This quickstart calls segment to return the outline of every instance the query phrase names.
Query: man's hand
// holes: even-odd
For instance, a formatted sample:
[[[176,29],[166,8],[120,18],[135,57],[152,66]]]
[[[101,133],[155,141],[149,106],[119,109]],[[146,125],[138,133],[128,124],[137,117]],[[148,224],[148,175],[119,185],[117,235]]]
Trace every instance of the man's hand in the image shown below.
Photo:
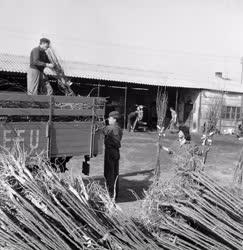
[[[50,63],[48,63],[45,65],[49,68],[54,68],[54,64]]]

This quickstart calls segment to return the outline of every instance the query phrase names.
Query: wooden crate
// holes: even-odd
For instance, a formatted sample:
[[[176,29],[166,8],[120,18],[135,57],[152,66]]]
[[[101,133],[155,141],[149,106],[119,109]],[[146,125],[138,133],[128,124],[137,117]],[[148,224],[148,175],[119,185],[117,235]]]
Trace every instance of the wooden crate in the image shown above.
[[[74,156],[90,154],[91,140],[92,122],[54,122],[51,129],[51,148],[50,152],[52,157],[65,156]],[[0,145],[10,151],[13,147],[15,142],[19,142],[24,151],[30,155],[36,154],[40,154],[42,152],[47,152],[48,139],[47,132],[47,124],[43,122],[16,122],[12,123],[0,123]]]
[[[0,93],[0,117],[6,117],[0,121],[0,145],[10,150],[17,141],[23,146],[25,151],[29,154],[35,154],[43,151],[47,153],[48,157],[87,155],[93,156],[103,152],[103,147],[102,138],[99,131],[95,131],[96,120],[104,117],[105,100],[101,98],[80,97],[62,96],[31,96],[23,94],[12,94]],[[30,117],[30,122],[13,122],[8,118],[17,117]],[[65,117],[73,117],[73,120],[67,121],[53,122],[53,116],[60,118]],[[38,122],[33,120],[33,117],[47,117],[46,122]],[[68,104],[76,104],[74,109],[70,108],[74,106]],[[79,120],[80,117],[84,117],[82,121]],[[56,106],[61,103],[65,105]]]

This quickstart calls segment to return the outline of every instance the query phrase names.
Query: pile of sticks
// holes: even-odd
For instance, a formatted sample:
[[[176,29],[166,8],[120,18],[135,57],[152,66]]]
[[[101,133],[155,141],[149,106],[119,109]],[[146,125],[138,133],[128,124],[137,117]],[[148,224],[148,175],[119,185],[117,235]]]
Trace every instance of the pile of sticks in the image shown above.
[[[73,96],[75,95],[70,87],[71,83],[65,75],[63,68],[60,63],[58,58],[52,47],[51,47],[46,50],[47,57],[54,66],[53,70],[55,74],[53,75],[57,80],[59,88],[63,94],[67,95],[68,96]]]
[[[156,175],[158,179],[159,178],[161,170],[161,164],[160,159],[161,155],[162,143],[162,138],[164,134],[165,126],[165,119],[167,110],[168,98],[167,93],[160,87],[158,87],[158,89],[156,101],[157,122],[158,139],[157,146],[157,156],[155,168],[155,177]]]
[[[170,240],[181,249],[186,250],[199,250],[218,249],[222,250],[243,249],[243,201],[234,196],[227,190],[216,183],[202,171],[193,170],[189,171],[187,167],[187,171],[177,172],[175,176],[169,181],[165,183],[161,180],[155,182],[147,193],[143,206],[144,212],[142,220],[153,233],[159,237],[165,237]],[[192,159],[190,164],[196,164]]]
[[[11,153],[2,150],[0,153],[0,249],[33,250],[52,250],[109,249],[119,250],[124,249],[166,249],[179,250],[171,242],[161,239],[156,240],[144,227],[124,215],[110,199],[107,192],[97,185],[86,188],[81,179],[70,180],[62,178],[52,171],[50,165],[39,156],[32,158],[28,166],[26,166],[25,155],[18,147],[16,151]]]

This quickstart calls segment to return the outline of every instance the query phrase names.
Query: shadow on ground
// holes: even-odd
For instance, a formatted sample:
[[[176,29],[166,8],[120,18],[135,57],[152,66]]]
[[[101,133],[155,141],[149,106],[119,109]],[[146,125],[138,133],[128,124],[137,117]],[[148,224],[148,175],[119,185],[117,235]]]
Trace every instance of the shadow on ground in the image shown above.
[[[154,170],[152,168],[151,170],[147,170],[122,174],[119,177],[119,194],[117,199],[117,203],[123,203],[136,201],[144,198],[144,191],[148,189],[152,182],[154,174]],[[95,176],[97,177],[88,178],[85,180],[90,180],[98,182],[98,183],[104,187],[105,187],[105,180],[103,176]]]

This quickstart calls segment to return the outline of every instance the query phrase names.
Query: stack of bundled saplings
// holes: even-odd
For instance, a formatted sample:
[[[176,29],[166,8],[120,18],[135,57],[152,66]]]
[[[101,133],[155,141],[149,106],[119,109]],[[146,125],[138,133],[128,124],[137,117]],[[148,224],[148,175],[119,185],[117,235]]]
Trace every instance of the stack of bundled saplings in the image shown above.
[[[143,213],[142,220],[152,233],[159,238],[167,238],[172,241],[174,245],[184,250],[205,250],[214,249],[216,250],[243,249],[243,202],[224,188],[216,184],[212,179],[199,169],[202,169],[199,162],[191,159],[175,173],[172,179],[167,182],[162,180],[155,181],[146,194],[145,200],[143,204]]]
[[[53,172],[49,164],[39,156],[29,159],[28,164],[26,162],[25,156],[17,146],[14,152],[10,153],[3,150],[0,153],[0,249],[33,250],[50,250],[111,249],[165,249],[178,250],[179,248],[169,241],[163,239],[156,239],[138,223],[127,217],[114,205],[105,191],[96,184],[90,185],[87,189],[83,184],[82,180],[77,180],[70,182],[60,178],[57,174]]]
[[[54,66],[54,68],[53,69],[55,74],[53,75],[57,80],[59,88],[63,94],[69,96],[73,96],[75,95],[70,87],[71,83],[65,75],[63,68],[60,63],[58,58],[52,47],[49,47],[46,51],[46,53],[50,61]]]

